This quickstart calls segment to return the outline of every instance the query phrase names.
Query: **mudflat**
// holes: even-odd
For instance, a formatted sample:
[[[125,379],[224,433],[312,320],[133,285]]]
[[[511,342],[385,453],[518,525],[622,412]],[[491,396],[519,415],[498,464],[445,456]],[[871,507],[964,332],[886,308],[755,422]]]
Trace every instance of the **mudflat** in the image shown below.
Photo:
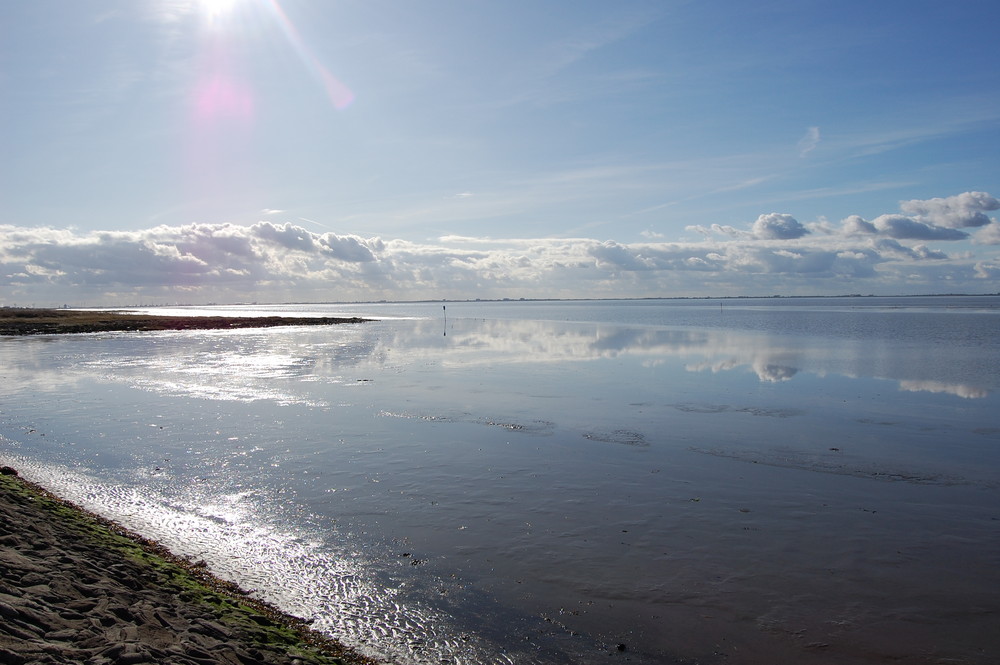
[[[365,322],[363,318],[266,316],[262,317],[189,316],[167,316],[131,313],[124,311],[108,311],[4,307],[0,309],[0,335],[6,336],[119,331],[203,330],[214,329],[231,329],[310,325],[315,326]]]
[[[309,629],[308,625],[244,594],[235,586],[211,576],[201,565],[174,557],[156,544],[131,534],[114,524],[62,501],[20,477],[9,466],[0,468],[0,662],[10,665],[60,663],[138,665],[143,663],[261,665],[291,664],[310,665],[373,665],[371,661]]]

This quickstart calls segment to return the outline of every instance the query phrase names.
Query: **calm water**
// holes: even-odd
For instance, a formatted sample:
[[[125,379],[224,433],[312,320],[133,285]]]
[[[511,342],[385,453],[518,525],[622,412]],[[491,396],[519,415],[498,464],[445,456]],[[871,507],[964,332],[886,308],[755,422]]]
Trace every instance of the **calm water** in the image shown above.
[[[0,338],[0,460],[56,491],[166,544],[363,651],[402,663],[762,663],[997,662],[1000,656],[1000,297],[480,303],[216,307],[204,312],[362,315],[381,320],[337,327]]]

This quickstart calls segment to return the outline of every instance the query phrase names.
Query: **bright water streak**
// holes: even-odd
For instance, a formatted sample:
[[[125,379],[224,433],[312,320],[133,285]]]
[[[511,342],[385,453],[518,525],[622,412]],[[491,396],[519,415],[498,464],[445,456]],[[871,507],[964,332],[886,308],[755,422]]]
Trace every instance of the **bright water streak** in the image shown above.
[[[198,560],[352,645],[398,662],[616,662],[620,642],[633,662],[659,662],[681,656],[709,662],[748,653],[785,662],[872,662],[877,653],[908,657],[921,650],[970,658],[997,603],[998,518],[998,298],[560,303],[492,303],[214,308],[211,313],[364,315],[381,322],[337,327],[3,339],[2,457],[58,492]]]

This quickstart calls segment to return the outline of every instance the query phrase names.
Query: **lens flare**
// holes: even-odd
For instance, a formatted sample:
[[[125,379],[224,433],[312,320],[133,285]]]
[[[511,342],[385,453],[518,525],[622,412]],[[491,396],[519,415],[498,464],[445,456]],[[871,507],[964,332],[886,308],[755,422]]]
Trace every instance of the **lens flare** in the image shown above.
[[[189,199],[205,204],[245,198],[247,192],[258,188],[260,171],[257,150],[267,128],[257,122],[265,117],[271,101],[264,86],[266,77],[256,75],[261,55],[271,44],[256,43],[272,38],[293,53],[315,87],[314,102],[322,105],[324,101],[337,111],[345,110],[354,100],[354,93],[333,75],[306,43],[296,26],[276,0],[186,0],[185,10],[199,25],[195,35],[197,50],[191,61],[191,83],[188,93],[188,122],[183,160]]]
[[[277,0],[267,0],[267,5],[284,33],[289,43],[312,75],[322,86],[331,104],[338,110],[344,110],[354,101],[355,95],[351,89],[331,74],[308,47],[295,26],[282,9]]]
[[[222,16],[230,12],[236,4],[238,0],[199,0],[199,4],[202,10],[209,20],[213,20]]]

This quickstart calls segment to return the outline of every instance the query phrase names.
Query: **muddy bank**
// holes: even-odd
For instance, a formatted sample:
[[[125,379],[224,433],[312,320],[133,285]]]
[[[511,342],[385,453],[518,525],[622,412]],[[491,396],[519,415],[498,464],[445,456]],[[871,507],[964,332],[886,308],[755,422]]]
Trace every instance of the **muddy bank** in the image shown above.
[[[111,311],[85,311],[62,309],[43,309],[2,307],[0,311],[0,334],[5,336],[120,331],[204,330],[211,329],[231,329],[285,326],[317,326],[365,322],[363,318],[267,316],[263,317],[185,316],[164,316]]]
[[[269,665],[298,663],[302,665],[375,665],[369,660],[309,629],[308,625],[244,594],[237,588],[208,574],[201,565],[176,558],[157,545],[58,499],[33,484],[18,477],[12,468],[0,469],[0,662],[15,665],[26,663],[73,663],[135,665],[144,663]]]

